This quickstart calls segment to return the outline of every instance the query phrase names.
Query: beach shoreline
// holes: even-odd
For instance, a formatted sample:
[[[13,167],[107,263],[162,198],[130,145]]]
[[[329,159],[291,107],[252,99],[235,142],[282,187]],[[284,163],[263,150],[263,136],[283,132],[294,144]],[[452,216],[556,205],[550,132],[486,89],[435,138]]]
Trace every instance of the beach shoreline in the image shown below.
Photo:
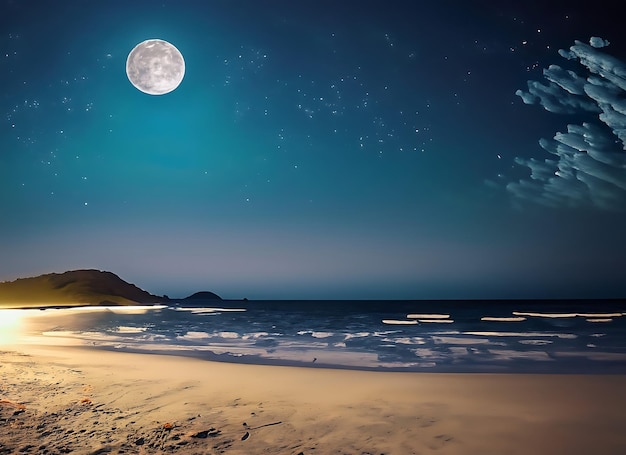
[[[539,453],[553,454],[626,453],[624,377],[620,375],[598,375],[402,373],[223,363],[184,357],[96,350],[86,347],[40,346],[32,344],[7,346],[0,354],[0,425],[0,453],[126,453],[327,454],[393,454],[432,453],[455,454],[516,454]]]
[[[174,307],[159,305],[124,306],[94,306],[56,309],[5,309],[0,311],[0,344],[40,344],[65,346],[80,345],[117,352],[185,356],[211,361],[265,365],[295,366],[368,371],[437,373],[626,374],[626,346],[620,334],[626,321],[622,313],[608,313],[597,308],[592,316],[604,316],[602,323],[588,322],[591,309],[577,308],[564,312],[552,307],[512,322],[506,315],[516,313],[521,308],[504,301],[497,317],[483,317],[494,312],[467,308],[463,305],[451,306],[435,314],[434,307],[422,309],[431,312],[420,316],[422,323],[409,326],[387,326],[384,314],[394,318],[414,316],[412,303],[389,307],[383,302],[372,306],[367,312],[354,306],[331,310],[326,301],[320,305],[269,302],[225,308],[204,304],[200,306]]]

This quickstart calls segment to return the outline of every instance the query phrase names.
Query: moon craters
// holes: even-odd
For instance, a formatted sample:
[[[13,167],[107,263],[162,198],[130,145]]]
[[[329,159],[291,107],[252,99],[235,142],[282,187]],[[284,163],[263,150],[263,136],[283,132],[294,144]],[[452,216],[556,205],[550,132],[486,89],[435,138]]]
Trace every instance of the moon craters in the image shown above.
[[[160,95],[168,93],[176,89],[183,79],[185,72],[185,63],[182,55],[176,47],[166,41],[158,39],[151,39],[142,42],[135,46],[128,56],[126,64],[126,72],[130,82],[139,90],[150,95]]]

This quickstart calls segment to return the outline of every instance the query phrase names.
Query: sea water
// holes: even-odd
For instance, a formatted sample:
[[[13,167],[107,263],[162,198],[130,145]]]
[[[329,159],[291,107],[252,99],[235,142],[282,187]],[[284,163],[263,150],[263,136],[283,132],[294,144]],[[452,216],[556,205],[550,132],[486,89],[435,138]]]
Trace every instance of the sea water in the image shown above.
[[[266,364],[401,371],[437,372],[528,372],[551,373],[626,373],[626,303],[620,301],[225,301],[173,301],[165,305],[133,307],[88,307],[72,309],[21,310],[23,328],[21,334],[33,342],[82,344],[99,349],[195,356],[209,360]],[[1,310],[0,320],[8,314]]]

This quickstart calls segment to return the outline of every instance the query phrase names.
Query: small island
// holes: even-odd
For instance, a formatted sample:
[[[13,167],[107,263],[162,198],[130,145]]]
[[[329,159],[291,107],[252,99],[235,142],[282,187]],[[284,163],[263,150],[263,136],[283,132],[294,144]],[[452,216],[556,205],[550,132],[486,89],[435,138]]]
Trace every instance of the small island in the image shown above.
[[[216,294],[212,292],[208,291],[199,291],[181,300],[185,301],[208,300],[222,300],[222,298]]]

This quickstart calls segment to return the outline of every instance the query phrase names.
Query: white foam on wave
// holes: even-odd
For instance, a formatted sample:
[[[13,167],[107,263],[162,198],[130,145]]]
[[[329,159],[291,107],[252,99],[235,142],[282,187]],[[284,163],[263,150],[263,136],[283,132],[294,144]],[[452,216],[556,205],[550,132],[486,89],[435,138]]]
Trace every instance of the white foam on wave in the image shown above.
[[[177,339],[191,340],[220,338],[225,339],[236,339],[240,338],[240,334],[236,332],[223,331],[221,332],[212,332],[192,331],[188,331],[185,335],[177,336]]]
[[[574,334],[563,333],[543,332],[505,332],[473,331],[471,332],[463,332],[464,334],[469,335],[483,336],[506,337],[531,337],[535,338],[548,337],[555,337],[563,339],[574,339],[578,336]]]
[[[545,361],[554,361],[546,352],[542,351],[521,351],[501,349],[488,349],[489,353],[494,356],[491,360],[504,361],[522,360]]]
[[[598,323],[604,323],[611,322],[614,320],[611,318],[587,318],[586,320],[587,322]]]
[[[467,337],[457,336],[432,336],[432,339],[435,344],[463,345],[504,345],[504,343],[498,342],[492,342],[491,340],[484,338]]]
[[[373,333],[373,336],[378,337],[382,337],[393,334],[397,333],[401,333],[401,331],[399,330],[387,330],[385,331],[377,331]]]
[[[219,313],[224,312],[246,312],[246,309],[238,308],[228,308],[206,307],[177,307],[173,309],[176,311],[186,311],[195,314]]]
[[[423,337],[401,337],[397,338],[384,338],[381,342],[397,344],[414,345],[423,345],[427,343]]]
[[[344,341],[346,341],[355,338],[362,338],[370,336],[370,333],[368,332],[358,332],[356,333],[351,333],[345,334],[345,336]]]
[[[428,348],[418,348],[413,350],[414,354],[420,358],[432,361],[440,360],[447,362],[453,361],[452,362],[461,360],[473,354],[467,347],[459,346],[454,347],[449,347],[445,350]]]
[[[433,360],[443,360],[447,358],[447,356],[445,353],[429,348],[418,348],[413,350],[416,356],[422,359]]]
[[[312,341],[308,340],[304,342],[297,340],[293,340],[295,341],[290,341],[284,342],[280,344],[279,350],[288,349],[293,349],[298,350],[318,348],[324,349],[328,348],[329,344],[330,343],[318,341]]]
[[[382,323],[389,325],[417,325],[419,321],[415,320],[396,320],[386,319],[381,321],[384,322]]]
[[[408,314],[406,317],[409,319],[430,319],[428,320],[437,319],[446,319],[450,318],[450,314]]]
[[[448,348],[454,357],[461,357],[469,355],[470,353],[467,347],[459,346],[452,346]]]
[[[626,313],[563,313],[551,313],[529,312],[518,312],[514,311],[513,314],[517,316],[539,317],[546,318],[574,318],[578,317],[589,318],[607,318],[620,317]]]
[[[519,340],[518,342],[521,344],[530,345],[534,345],[538,346],[551,344],[554,343],[550,340]]]
[[[206,332],[194,331],[188,331],[185,335],[181,335],[176,337],[177,339],[190,340],[207,339],[211,336]]]
[[[521,322],[527,320],[527,317],[518,316],[516,317],[481,317],[481,321],[494,322]]]
[[[318,338],[319,339],[331,337],[335,335],[333,332],[310,331],[309,331],[300,331],[296,333],[299,335],[310,335],[314,338]]]
[[[418,322],[421,323],[452,323],[455,322],[451,319],[418,319]]]
[[[579,315],[576,313],[550,313],[528,312],[521,312],[513,311],[512,314],[516,316],[538,317],[549,318],[574,318]]]
[[[589,318],[609,318],[620,317],[624,314],[622,313],[579,313],[579,316]]]
[[[263,337],[269,336],[271,335],[267,332],[257,332],[253,333],[248,333],[242,336],[242,340],[247,340],[251,339],[255,340],[260,338]]]
[[[140,327],[122,326],[118,326],[115,331],[119,333],[128,333],[126,334],[135,333],[141,333],[146,331],[148,327]]]

